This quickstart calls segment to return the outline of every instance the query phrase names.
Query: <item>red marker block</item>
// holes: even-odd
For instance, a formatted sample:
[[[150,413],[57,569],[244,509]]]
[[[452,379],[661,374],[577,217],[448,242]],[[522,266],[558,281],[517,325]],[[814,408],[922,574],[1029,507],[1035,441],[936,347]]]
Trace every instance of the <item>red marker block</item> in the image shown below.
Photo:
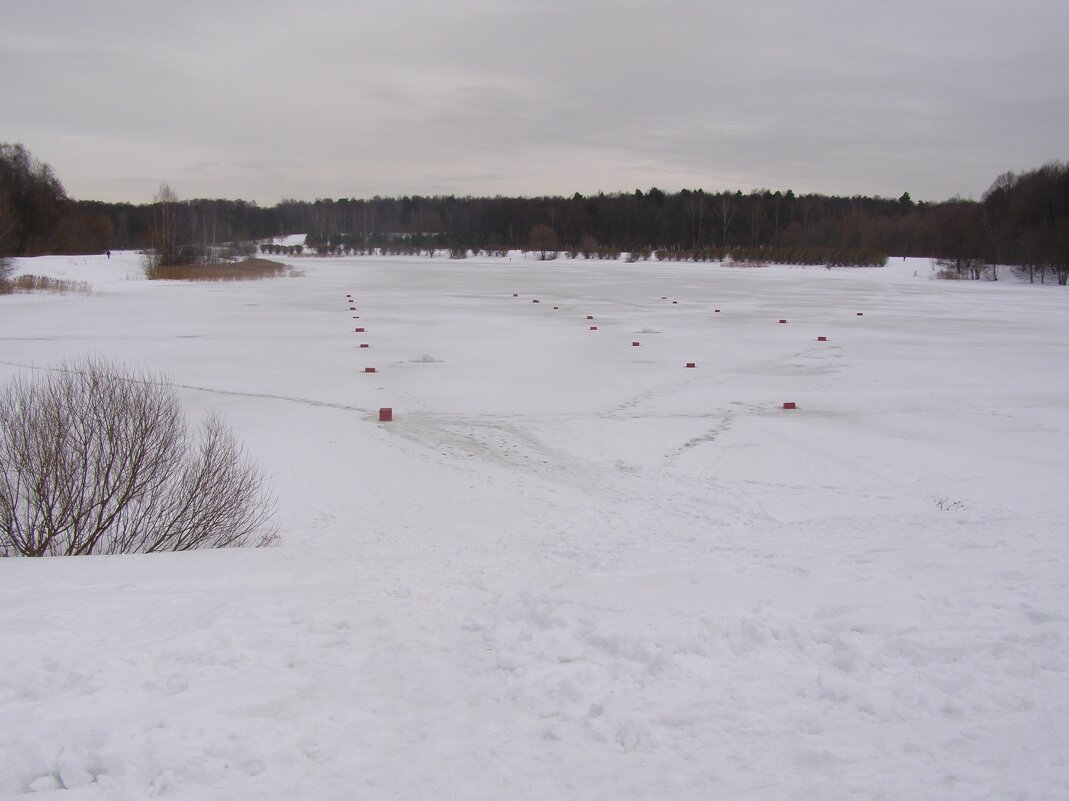
[[[354,332],[361,333],[365,332],[365,328],[363,327],[356,327]]]
[[[796,402],[783,402],[783,409],[787,410],[791,410],[796,409]]]
[[[673,300],[672,303],[673,305],[678,304],[678,301]]]
[[[361,343],[358,348],[364,349],[368,348],[371,346],[367,343]]]
[[[714,309],[714,313],[720,313],[721,310],[719,309]]]
[[[541,302],[537,299],[533,299],[532,302],[533,303],[538,304],[536,303],[540,303]]]
[[[597,331],[599,327],[595,326],[590,326],[589,329],[591,331]]]
[[[696,363],[691,362],[687,362],[685,366],[687,368],[696,368]]]
[[[640,346],[640,342],[638,341],[632,341],[631,345],[633,346],[631,347],[636,347]]]
[[[365,373],[376,373],[377,371],[375,367],[365,367],[363,371]]]
[[[780,319],[779,322],[779,324],[786,324],[788,320],[784,319]]]
[[[594,319],[593,315],[587,315],[586,318],[588,320],[592,320]]]
[[[818,336],[817,339],[818,342],[825,342],[827,341],[827,337],[825,336]]]
[[[860,317],[864,315],[863,314],[862,312],[858,312],[857,311],[856,316]]]
[[[393,411],[391,407],[383,407],[379,409],[379,422],[391,422],[393,419]]]

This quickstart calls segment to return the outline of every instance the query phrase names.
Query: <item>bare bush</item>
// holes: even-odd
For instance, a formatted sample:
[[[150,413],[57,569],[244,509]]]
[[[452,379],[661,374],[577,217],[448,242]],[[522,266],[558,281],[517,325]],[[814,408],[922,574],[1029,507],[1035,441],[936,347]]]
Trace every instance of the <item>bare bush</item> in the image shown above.
[[[88,295],[92,293],[92,286],[88,283],[31,274],[22,274],[9,283],[13,290],[23,292],[45,292],[53,294],[77,294]]]
[[[277,538],[268,525],[275,507],[258,468],[247,459],[240,444],[218,416],[210,416],[195,435],[190,432],[172,385],[158,376],[127,369],[102,360],[89,358],[65,364],[36,381],[17,378],[0,393],[0,556],[43,556],[126,553],[269,545]]]

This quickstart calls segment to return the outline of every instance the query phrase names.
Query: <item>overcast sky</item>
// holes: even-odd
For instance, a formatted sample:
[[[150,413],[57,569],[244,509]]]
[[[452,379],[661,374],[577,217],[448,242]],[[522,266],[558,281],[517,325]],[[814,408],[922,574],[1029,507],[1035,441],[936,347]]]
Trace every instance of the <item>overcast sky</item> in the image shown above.
[[[270,205],[282,199],[412,194],[531,195],[693,188],[897,195],[929,200],[979,196],[998,174],[1069,158],[1069,6],[1068,0],[884,0],[378,0],[180,0],[0,0],[0,141],[21,142],[53,168],[73,198],[148,202],[164,180],[182,197],[244,198]]]

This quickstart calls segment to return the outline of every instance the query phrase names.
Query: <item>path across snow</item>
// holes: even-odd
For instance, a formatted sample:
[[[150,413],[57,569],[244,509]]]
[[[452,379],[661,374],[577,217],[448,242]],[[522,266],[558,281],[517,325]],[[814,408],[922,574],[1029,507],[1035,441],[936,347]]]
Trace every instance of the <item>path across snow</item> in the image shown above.
[[[275,482],[282,546],[267,550],[0,562],[0,796],[66,799],[582,799],[1060,799],[1069,797],[1069,503],[1060,485],[1069,471],[1069,295],[1059,288],[932,281],[927,260],[893,261],[883,270],[735,269],[710,265],[568,261],[370,258],[294,259],[304,277],[250,283],[193,285],[138,280],[137,254],[21,260],[18,269],[93,283],[93,295],[0,296],[0,379],[91,352],[168,371],[192,417],[219,409]],[[378,407],[393,407],[394,423],[377,423]]]

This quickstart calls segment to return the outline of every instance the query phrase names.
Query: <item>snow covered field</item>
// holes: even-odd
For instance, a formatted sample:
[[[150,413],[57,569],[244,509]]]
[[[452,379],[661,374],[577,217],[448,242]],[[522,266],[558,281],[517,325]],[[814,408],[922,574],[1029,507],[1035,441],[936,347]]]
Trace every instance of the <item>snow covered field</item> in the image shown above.
[[[762,799],[1069,799],[1069,294],[1054,287],[932,281],[927,260],[893,261],[883,270],[743,269],[681,264],[376,258],[293,259],[305,276],[263,282],[196,285],[142,281],[136,254],[21,260],[19,270],[92,282],[94,294],[0,296],[0,380],[89,352],[167,370],[193,418],[218,408],[272,478],[279,503],[280,548],[124,557],[0,561],[0,796],[75,799],[511,799]],[[380,406],[394,408],[394,423],[377,423]]]

